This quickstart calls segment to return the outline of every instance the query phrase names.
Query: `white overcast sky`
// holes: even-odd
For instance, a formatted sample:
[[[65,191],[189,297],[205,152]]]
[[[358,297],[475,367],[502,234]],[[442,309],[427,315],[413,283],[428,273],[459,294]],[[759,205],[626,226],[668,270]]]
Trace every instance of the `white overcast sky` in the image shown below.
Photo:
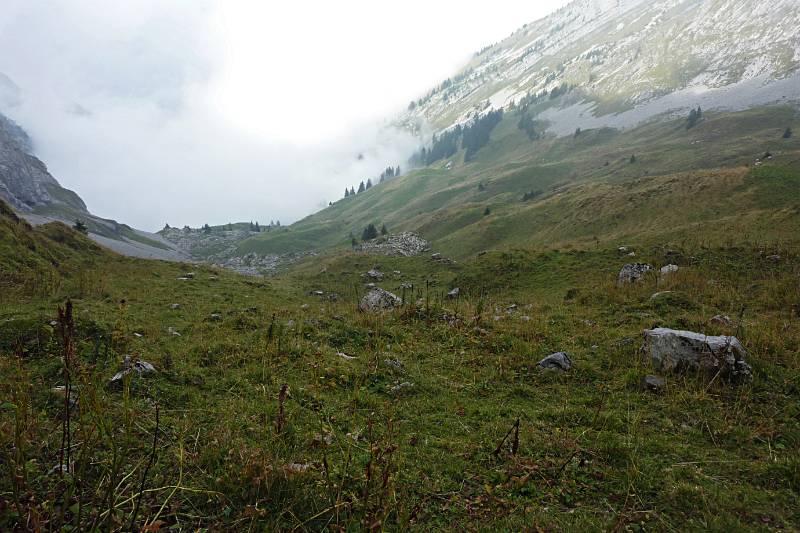
[[[152,231],[164,226],[250,220],[292,222],[339,197],[346,186],[375,175],[388,164],[401,164],[416,142],[387,132],[380,126],[416,97],[456,71],[477,50],[568,3],[564,0],[520,1],[413,0],[402,2],[363,1],[129,0],[0,0],[0,70],[20,88],[18,96],[0,99],[0,111],[19,122],[34,138],[37,153],[61,184],[79,193],[94,213]]]

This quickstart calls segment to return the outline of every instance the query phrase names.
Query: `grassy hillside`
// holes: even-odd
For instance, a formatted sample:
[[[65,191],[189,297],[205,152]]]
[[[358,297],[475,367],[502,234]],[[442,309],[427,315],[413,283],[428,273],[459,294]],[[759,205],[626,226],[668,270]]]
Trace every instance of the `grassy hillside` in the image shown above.
[[[40,293],[46,293],[57,288],[64,277],[79,275],[80,271],[93,268],[97,261],[109,257],[109,253],[78,232],[59,222],[50,223],[34,228],[16,215],[6,203],[0,200],[0,295],[10,296],[17,290],[30,290]]]
[[[756,160],[769,152],[774,157],[766,162],[791,183],[797,183],[800,160],[800,138],[782,139],[783,130],[797,120],[794,107],[771,107],[736,113],[707,114],[706,119],[687,131],[685,118],[655,122],[622,132],[608,129],[585,131],[576,137],[531,141],[517,126],[519,117],[510,112],[492,133],[491,140],[474,161],[464,165],[462,151],[453,158],[454,167],[447,171],[444,160],[343,200],[291,226],[243,241],[238,252],[276,253],[350,246],[350,232],[357,238],[368,223],[386,224],[392,232],[411,229],[431,241],[435,247],[460,258],[486,247],[582,244],[592,242],[608,243],[644,233],[655,238],[694,234],[697,223],[714,228],[712,238],[738,238],[742,231],[756,231],[764,238],[783,238],[782,228],[797,224],[797,194],[770,195],[771,181],[752,169]],[[772,217],[779,213],[788,218],[779,226]],[[526,192],[538,194],[532,201],[521,202]],[[491,216],[483,216],[488,206]]]
[[[656,247],[628,241],[638,258],[657,266],[676,260],[682,269],[671,277],[624,288],[614,283],[617,270],[629,259],[608,246],[585,251],[494,251],[454,265],[425,258],[379,258],[343,252],[307,260],[288,274],[264,281],[202,267],[186,280],[186,266],[109,257],[96,261],[81,281],[70,278],[47,295],[21,289],[0,307],[0,438],[5,466],[0,477],[0,529],[207,530],[582,530],[751,530],[800,528],[800,410],[800,328],[792,327],[800,319],[799,250],[797,239],[782,247],[695,247],[667,241]],[[738,336],[747,348],[755,379],[739,386],[703,373],[668,374],[664,393],[643,391],[639,380],[652,371],[639,352],[641,331],[656,325]],[[69,412],[70,472],[59,475],[65,412],[63,396],[50,390],[64,383],[64,341],[50,324],[68,296],[74,305],[75,330],[68,363],[76,406]],[[388,276],[380,285],[390,290],[411,282],[407,305],[386,315],[357,313],[357,299],[364,291],[361,273],[377,264]],[[152,363],[158,372],[111,386],[107,384],[125,354]],[[538,373],[535,362],[557,349],[569,351],[576,368],[561,376]],[[441,298],[453,285],[463,288],[458,301]],[[497,446],[519,418],[519,436]],[[731,315],[730,327],[710,322],[715,314]],[[309,294],[313,289],[339,293],[336,300]]]

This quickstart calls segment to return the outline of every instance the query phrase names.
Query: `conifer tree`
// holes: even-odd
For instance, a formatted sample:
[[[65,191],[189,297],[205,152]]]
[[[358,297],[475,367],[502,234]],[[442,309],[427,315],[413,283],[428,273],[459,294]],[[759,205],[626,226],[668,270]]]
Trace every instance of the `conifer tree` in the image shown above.
[[[370,188],[372,187],[372,183],[371,179],[368,179],[365,188],[365,190]]]
[[[366,242],[367,241],[377,238],[378,232],[374,225],[375,224],[370,223],[364,230],[362,234],[362,241]]]
[[[787,127],[783,135],[783,138],[786,139],[790,139],[793,135],[793,133],[790,127]]]
[[[364,192],[366,190],[365,185],[366,184],[362,181],[361,181],[357,192],[360,193]]]
[[[382,226],[380,234],[384,236],[388,234],[388,230],[385,224],[385,222]]]
[[[79,232],[83,234],[88,234],[88,228],[85,223],[81,220],[80,219],[76,219],[72,229],[74,229]]]

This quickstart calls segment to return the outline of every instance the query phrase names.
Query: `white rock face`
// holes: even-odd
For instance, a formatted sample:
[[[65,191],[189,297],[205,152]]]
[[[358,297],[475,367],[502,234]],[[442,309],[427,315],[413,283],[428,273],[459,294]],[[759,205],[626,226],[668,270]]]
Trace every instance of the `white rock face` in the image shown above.
[[[751,368],[745,361],[747,352],[736,337],[728,336],[709,336],[699,333],[661,328],[645,331],[645,350],[656,370],[666,372],[683,369],[708,371],[713,373],[720,372],[728,377],[739,378],[751,376]]]
[[[550,122],[549,130],[559,135],[571,135],[575,128],[630,127],[659,114],[673,112],[683,113],[696,106],[706,109],[739,109],[775,102],[800,100],[800,3],[795,0],[660,0],[652,3],[644,0],[576,0],[549,16],[520,28],[507,38],[475,55],[465,69],[411,107],[401,121],[409,124],[430,123],[436,131],[469,121],[475,116],[522,101],[526,96],[544,95],[535,105],[540,116]],[[617,102],[618,108],[598,113],[595,102]],[[550,92],[565,85],[572,88],[563,96],[550,98]]]

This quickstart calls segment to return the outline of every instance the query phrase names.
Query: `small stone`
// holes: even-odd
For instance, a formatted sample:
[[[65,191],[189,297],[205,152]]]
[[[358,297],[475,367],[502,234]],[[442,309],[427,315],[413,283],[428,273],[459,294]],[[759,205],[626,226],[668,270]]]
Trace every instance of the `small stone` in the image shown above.
[[[664,378],[654,375],[645,375],[642,381],[643,388],[650,391],[655,392],[659,392],[663,391],[666,385]]]
[[[151,363],[141,360],[134,360],[130,355],[126,355],[122,363],[123,368],[112,377],[108,382],[111,384],[121,381],[129,374],[134,373],[138,376],[155,372],[155,368]]]
[[[781,256],[776,254],[774,255],[770,255],[766,257],[767,260],[771,262],[776,263],[780,262],[781,258]]]
[[[677,265],[673,264],[670,264],[666,265],[660,269],[660,273],[662,276],[671,274],[676,272],[680,269]]]
[[[397,370],[402,372],[404,370],[404,366],[402,362],[397,359],[386,359],[385,362],[387,365]]]
[[[622,284],[625,283],[632,283],[642,281],[647,273],[652,270],[652,265],[641,263],[633,263],[631,264],[627,264],[623,266],[618,275],[618,283]]]
[[[572,362],[569,356],[566,352],[556,352],[542,359],[537,365],[540,370],[553,370],[560,373],[570,370],[572,367]]]
[[[732,321],[730,317],[726,315],[716,315],[710,319],[711,323],[724,326],[732,326]]]
[[[221,321],[222,319],[222,315],[218,313],[213,313],[210,315],[210,319],[213,321]]]
[[[404,382],[397,385],[393,386],[390,390],[391,393],[395,395],[410,389],[413,388],[413,383],[408,382]]]
[[[431,255],[431,259],[435,260],[439,260],[442,258],[442,254],[440,253],[434,253]]]
[[[177,336],[178,337],[182,335],[176,330],[176,329],[172,327],[168,327],[168,333],[173,336]]]
[[[457,287],[447,293],[447,298],[450,299],[456,299],[458,298],[460,293],[460,289]]]
[[[364,277],[368,278],[373,280],[380,281],[384,278],[384,274],[375,268],[373,268],[364,274]]]
[[[134,337],[138,338],[142,338],[143,336],[144,335],[138,332],[134,332],[133,335]]]
[[[170,305],[170,309],[173,310],[177,310],[181,309],[181,305],[177,303],[174,303]]]
[[[337,352],[336,355],[346,360],[352,360],[357,359],[356,357],[352,356],[350,356],[342,352]]]

